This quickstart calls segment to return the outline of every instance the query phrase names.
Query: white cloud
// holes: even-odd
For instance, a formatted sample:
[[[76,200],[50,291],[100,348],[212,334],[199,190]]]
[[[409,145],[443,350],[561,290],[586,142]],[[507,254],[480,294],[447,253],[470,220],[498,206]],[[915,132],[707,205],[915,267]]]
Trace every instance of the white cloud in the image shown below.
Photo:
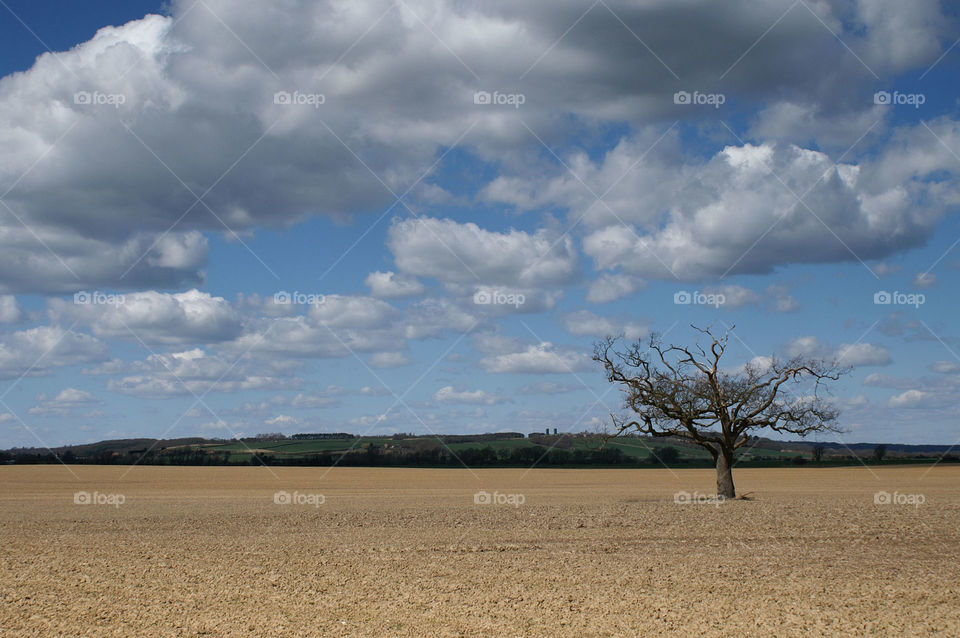
[[[632,276],[621,274],[603,273],[590,284],[586,297],[587,301],[593,303],[607,303],[630,294],[645,287],[643,280]]]
[[[341,398],[347,394],[347,390],[341,386],[335,385],[329,385],[325,389],[308,393],[299,393],[293,396],[277,395],[271,398],[269,402],[263,405],[280,406],[287,406],[300,409],[307,409],[326,408],[339,406],[341,402]]]
[[[930,365],[930,369],[934,372],[944,374],[953,374],[960,373],[960,364],[953,361],[939,360]]]
[[[461,305],[447,299],[422,299],[409,304],[401,310],[382,300],[369,297],[330,294],[324,297],[323,303],[310,305],[304,315],[269,317],[250,317],[245,321],[243,335],[221,347],[235,356],[247,352],[267,357],[284,357],[293,359],[349,357],[354,354],[393,353],[404,347],[405,341],[438,337],[447,332],[464,333],[476,325],[477,319]],[[380,355],[374,361],[385,362],[392,358],[395,364],[402,361],[395,355]]]
[[[323,303],[309,306],[306,315],[270,318],[248,323],[242,335],[225,346],[230,352],[238,354],[249,352],[271,357],[282,356],[293,358],[328,358],[349,356],[353,353],[362,353],[395,349],[404,334],[400,313],[386,302],[368,297],[326,295]]]
[[[480,318],[475,314],[477,307],[473,304],[459,304],[444,298],[432,298],[415,301],[404,309],[405,316],[403,337],[416,340],[439,336],[447,332],[458,334],[467,333],[481,322]]]
[[[482,390],[469,391],[465,390],[458,391],[451,386],[446,386],[434,392],[433,399],[439,403],[456,404],[494,405],[503,401],[502,398],[494,394],[489,394]]]
[[[891,397],[889,403],[891,407],[921,407],[930,399],[930,394],[923,391],[912,389]]]
[[[107,348],[105,344],[91,336],[52,326],[40,326],[0,336],[0,378],[12,378],[22,376],[44,376],[50,374],[52,368],[97,362],[106,359]]]
[[[544,342],[538,345],[530,345],[521,351],[486,356],[480,360],[481,367],[486,371],[492,373],[520,373],[535,374],[566,373],[584,370],[590,368],[590,359],[586,354],[577,351],[560,349],[548,342]]]
[[[642,323],[625,319],[615,319],[607,317],[601,317],[587,310],[581,310],[566,315],[563,320],[565,328],[573,335],[598,337],[615,336],[622,333],[628,340],[642,339],[649,335],[650,331],[649,325]]]
[[[844,344],[839,347],[836,352],[837,360],[840,365],[857,367],[862,366],[881,366],[890,364],[892,360],[888,351],[883,347],[868,343],[860,343],[851,345]]]
[[[225,341],[239,336],[242,328],[240,318],[230,303],[223,298],[193,289],[185,292],[172,294],[150,291],[111,296],[117,303],[77,303],[71,300],[52,299],[48,302],[51,316],[59,320],[77,320],[89,326],[94,335],[103,338],[116,338],[152,344],[181,345]]]
[[[703,293],[710,295],[721,295],[724,301],[721,307],[729,309],[735,309],[747,306],[756,305],[761,301],[760,297],[756,292],[738,285],[725,285],[721,286],[713,286],[704,288]]]
[[[234,362],[209,354],[201,349],[195,349],[164,354],[152,354],[144,360],[133,362],[126,367],[126,376],[108,379],[107,387],[112,391],[142,398],[164,398],[183,395],[202,395],[208,392],[232,392],[258,390],[281,390],[297,388],[302,381],[292,375],[293,367],[284,362],[259,359],[243,358]]]
[[[842,344],[836,348],[832,348],[824,344],[815,336],[806,336],[794,339],[787,345],[786,352],[788,356],[803,356],[824,359],[830,361],[836,361],[838,365],[855,367],[868,366],[881,366],[890,364],[892,360],[888,351],[881,346],[864,342],[853,344]]]
[[[0,79],[0,144],[5,149],[0,184],[16,186],[4,199],[31,230],[4,215],[0,232],[0,290],[62,292],[82,287],[171,288],[200,284],[208,250],[204,232],[288,225],[315,213],[343,218],[387,205],[435,163],[438,149],[459,145],[482,158],[536,173],[544,166],[530,158],[543,150],[531,129],[550,146],[570,137],[570,128],[624,123],[639,129],[651,121],[702,117],[702,111],[673,103],[676,76],[703,91],[726,90],[744,102],[829,103],[858,114],[873,85],[861,62],[892,73],[934,62],[950,23],[934,0],[898,4],[874,0],[796,5],[784,14],[782,5],[744,0],[679,8],[674,0],[608,0],[615,19],[599,6],[586,12],[577,3],[460,3],[415,0],[387,7],[368,1],[332,6],[297,0],[277,7],[231,0],[207,0],[199,11],[189,2],[174,2],[169,17],[152,15],[125,25],[105,28],[68,52],[41,55],[29,70]],[[646,139],[593,175],[585,155],[564,159],[590,188],[569,180],[526,189],[495,181],[489,193],[527,207],[548,207],[559,200],[581,209],[601,198],[615,211],[651,216],[689,173],[634,162],[650,145]],[[725,267],[745,238],[784,211],[784,202],[764,191],[754,201],[734,183],[731,192],[714,195],[714,205],[733,210],[742,203],[747,222],[739,234],[727,225],[723,244],[699,258],[689,248],[711,246],[702,235],[674,242],[677,233],[693,233],[700,210],[674,210],[672,222],[648,241],[684,277]],[[521,75],[526,99],[522,112],[473,105],[474,90],[513,86]],[[927,225],[887,211],[887,223],[868,229],[863,252],[883,252],[876,244],[877,233],[902,228],[895,242],[908,243]],[[274,103],[277,91],[324,94],[321,108]],[[546,282],[569,277],[564,258],[548,259],[529,276]],[[453,198],[434,182],[417,186],[407,197],[438,203]],[[75,101],[77,92],[124,96],[119,108]],[[744,260],[744,271],[771,268],[775,247]],[[646,257],[635,268],[661,277],[663,268]],[[839,255],[824,241],[811,262]],[[593,228],[610,226],[609,211],[586,221]],[[701,180],[707,192],[735,174]],[[796,248],[776,230],[772,242],[783,248]],[[842,121],[842,114],[817,113],[818,121]],[[656,151],[676,150],[668,139]],[[850,226],[865,224],[861,210]],[[863,196],[871,220],[878,214]],[[462,61],[484,80],[480,86]],[[638,81],[636,68],[652,69]],[[804,225],[790,218],[786,229]],[[783,259],[801,257],[792,249]]]
[[[21,321],[25,318],[25,314],[14,296],[8,295],[0,295],[0,323],[15,323]]]
[[[392,271],[383,272],[376,271],[369,274],[365,280],[365,284],[369,287],[372,296],[384,298],[399,298],[419,295],[424,292],[424,286],[415,278],[397,274]]]
[[[769,285],[765,292],[771,300],[774,312],[783,314],[797,311],[800,307],[799,303],[789,292],[788,287],[781,285]]]
[[[954,194],[928,179],[938,171],[954,174],[959,170],[927,142],[915,141],[920,132],[905,133],[877,159],[855,164],[837,164],[828,153],[785,142],[769,141],[726,146],[705,162],[684,159],[671,135],[649,154],[649,132],[641,131],[621,142],[595,162],[582,153],[565,159],[580,179],[564,171],[554,176],[500,177],[486,191],[487,198],[518,204],[529,198],[531,207],[550,206],[569,210],[570,220],[581,220],[585,230],[583,249],[599,269],[637,277],[694,281],[715,279],[725,274],[766,273],[780,266],[797,263],[828,263],[882,258],[921,244],[929,237]],[[605,207],[597,204],[580,182],[584,180],[595,193],[614,185]],[[909,171],[902,167],[899,146],[911,146],[917,161]],[[948,144],[951,123],[940,122],[940,132]],[[517,189],[532,189],[536,195],[515,196]],[[628,169],[630,179],[614,180]]]
[[[613,226],[594,231],[584,241],[585,250],[603,268],[621,267],[629,272],[665,278],[675,275],[683,279],[712,278],[724,273],[765,273],[782,264],[813,262],[833,262],[880,257],[920,243],[931,232],[939,215],[914,207],[906,189],[898,183],[877,191],[869,186],[857,166],[835,165],[826,154],[793,146],[766,144],[726,148],[698,172],[703,188],[699,197],[690,197],[674,205],[663,229],[637,239]],[[812,189],[803,202],[818,214],[810,213],[791,192],[803,192]],[[777,175],[789,188],[770,176]]]
[[[388,246],[393,253],[397,267],[410,275],[433,278],[446,283],[475,283],[516,287],[536,287],[560,285],[572,281],[578,274],[577,254],[570,237],[558,237],[543,229],[533,233],[516,230],[501,233],[486,230],[473,223],[459,223],[453,220],[422,217],[395,222],[389,231]]]
[[[811,103],[804,101],[776,101],[761,108],[755,117],[750,130],[751,136],[759,139],[783,141],[805,146],[814,143],[821,148],[835,148],[841,153],[858,141],[863,142],[861,135],[867,140],[875,138],[886,128],[884,124],[889,111],[885,106],[874,105],[871,97],[870,101],[862,100],[858,108],[840,110],[831,104],[824,102]]]
[[[287,415],[278,415],[274,417],[264,420],[264,424],[269,426],[284,427],[292,427],[301,425],[301,421],[295,417]]]
[[[371,355],[368,360],[371,366],[377,368],[391,368],[409,365],[411,361],[407,355],[402,352],[394,351],[392,352],[378,352]]]
[[[83,390],[68,387],[62,390],[54,397],[50,398],[42,394],[38,395],[36,405],[28,409],[28,414],[39,416],[58,416],[62,417],[76,415],[78,410],[104,404],[99,398]]]
[[[936,0],[917,0],[908,4],[886,2],[882,0],[858,0],[856,4],[856,18],[867,34],[862,52],[872,63],[893,72],[902,71],[913,66],[923,64],[932,57],[936,58],[940,52],[939,37],[947,27],[940,10],[940,3]]]

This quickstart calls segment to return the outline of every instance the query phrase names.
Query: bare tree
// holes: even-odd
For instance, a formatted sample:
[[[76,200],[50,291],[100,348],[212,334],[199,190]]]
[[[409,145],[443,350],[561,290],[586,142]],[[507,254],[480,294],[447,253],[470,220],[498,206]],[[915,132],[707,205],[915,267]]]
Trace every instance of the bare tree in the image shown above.
[[[638,341],[617,350],[620,338],[608,337],[595,344],[594,360],[602,364],[607,380],[620,386],[625,398],[624,407],[634,413],[631,419],[613,415],[614,436],[633,430],[649,436],[686,438],[708,450],[716,464],[718,496],[728,498],[736,497],[732,469],[736,450],[755,439],[754,432],[765,429],[804,436],[810,432],[839,431],[835,425],[839,412],[818,394],[825,381],[835,381],[846,371],[836,363],[798,356],[783,361],[775,357],[732,369],[720,368],[732,327],[718,338],[709,329],[693,328],[711,341],[705,350],[698,342],[692,348],[663,344],[657,334],[652,335],[647,344]]]

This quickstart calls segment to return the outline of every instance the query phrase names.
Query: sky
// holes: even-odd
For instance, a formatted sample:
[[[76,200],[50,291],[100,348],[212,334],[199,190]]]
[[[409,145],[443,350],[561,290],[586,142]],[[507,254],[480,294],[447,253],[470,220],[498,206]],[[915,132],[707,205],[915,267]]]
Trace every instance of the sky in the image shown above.
[[[592,343],[608,334],[689,345],[698,337],[692,325],[729,333],[729,369],[764,356],[838,358],[851,372],[831,387],[843,431],[824,440],[952,444],[960,438],[960,338],[955,290],[960,279],[960,105],[956,91],[960,57],[958,11],[947,2],[870,0],[445,2],[433,0],[255,3],[233,0],[55,3],[3,0],[0,4],[0,395],[0,447],[76,444],[109,438],[198,436],[228,438],[265,432],[450,433],[602,430],[622,409],[620,396],[591,360]]]

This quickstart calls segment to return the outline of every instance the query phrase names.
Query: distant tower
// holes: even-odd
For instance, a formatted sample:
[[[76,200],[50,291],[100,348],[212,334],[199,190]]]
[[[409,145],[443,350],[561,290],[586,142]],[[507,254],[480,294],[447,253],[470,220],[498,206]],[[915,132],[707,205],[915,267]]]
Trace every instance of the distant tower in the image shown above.
[[[558,434],[558,429],[556,428],[554,428],[554,435]]]
[[[545,428],[545,434],[548,435],[549,435],[549,428]]]

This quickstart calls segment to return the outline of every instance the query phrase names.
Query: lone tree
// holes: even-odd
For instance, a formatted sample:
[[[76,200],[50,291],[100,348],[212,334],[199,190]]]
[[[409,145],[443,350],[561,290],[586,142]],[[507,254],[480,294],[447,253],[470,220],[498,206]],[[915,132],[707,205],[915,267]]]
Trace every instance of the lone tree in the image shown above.
[[[804,436],[810,432],[839,431],[836,425],[838,411],[818,395],[824,382],[838,380],[846,370],[835,362],[798,356],[785,360],[774,358],[753,361],[739,368],[720,368],[732,327],[719,337],[709,330],[692,327],[711,342],[705,350],[698,341],[692,348],[663,344],[657,334],[652,335],[647,343],[637,341],[618,350],[621,338],[609,337],[596,343],[593,359],[603,365],[607,380],[620,386],[625,398],[624,407],[633,412],[632,419],[612,415],[615,436],[632,430],[649,436],[686,438],[708,450],[716,464],[718,497],[736,497],[732,471],[735,451],[757,438],[754,432],[765,429]]]

